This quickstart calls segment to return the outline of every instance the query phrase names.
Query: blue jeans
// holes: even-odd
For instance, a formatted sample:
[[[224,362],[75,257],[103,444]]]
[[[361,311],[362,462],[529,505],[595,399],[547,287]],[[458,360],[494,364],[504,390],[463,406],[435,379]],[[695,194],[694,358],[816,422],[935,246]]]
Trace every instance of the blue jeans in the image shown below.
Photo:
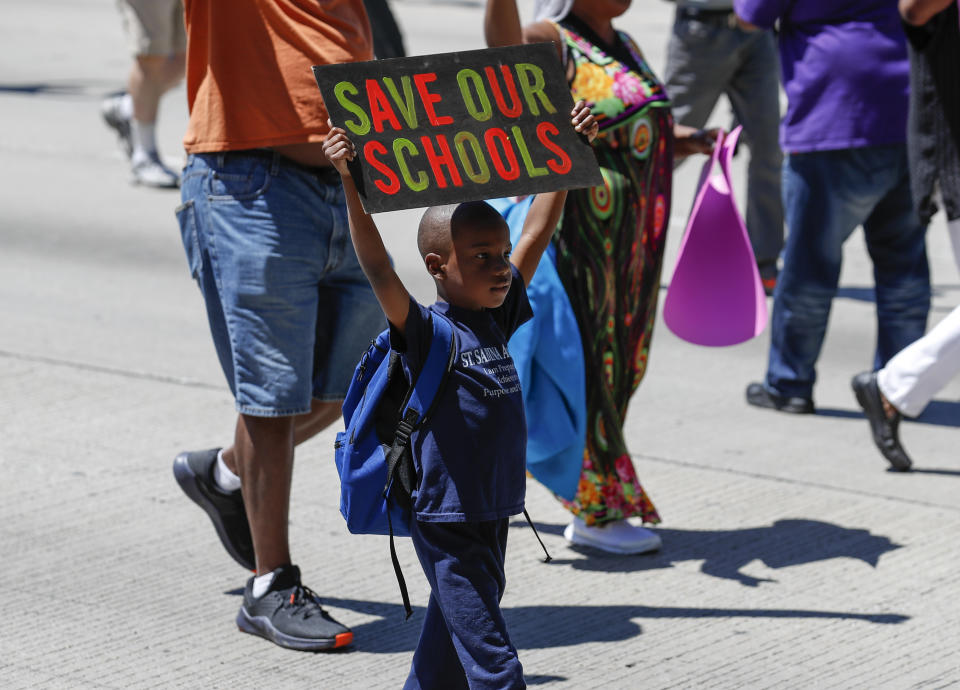
[[[784,244],[784,215],[781,198],[781,175],[782,155],[779,143],[779,60],[772,31],[747,32],[721,22],[700,20],[686,17],[678,10],[669,44],[665,80],[676,123],[703,128],[722,93],[729,98],[737,122],[743,125],[743,141],[751,149],[747,177],[747,205],[745,221],[755,256],[765,278],[776,276],[776,263]]]
[[[310,412],[312,398],[331,401],[343,399],[357,363],[372,338],[386,326],[383,314],[359,265],[349,235],[343,191],[337,178],[306,169],[270,152],[260,150],[190,155],[184,170],[181,189],[183,203],[177,210],[186,257],[206,303],[209,324],[220,363],[236,402],[238,413],[259,416],[284,416]]]
[[[783,268],[774,295],[769,361],[765,384],[768,389],[781,395],[811,399],[816,375],[815,371],[841,269],[842,245],[859,224],[863,226],[866,243],[874,268],[878,330],[874,367],[880,368],[897,352],[924,334],[930,303],[930,279],[925,244],[925,230],[911,201],[905,146],[897,145],[792,154],[785,159],[783,175],[783,196],[789,233],[784,253]]]

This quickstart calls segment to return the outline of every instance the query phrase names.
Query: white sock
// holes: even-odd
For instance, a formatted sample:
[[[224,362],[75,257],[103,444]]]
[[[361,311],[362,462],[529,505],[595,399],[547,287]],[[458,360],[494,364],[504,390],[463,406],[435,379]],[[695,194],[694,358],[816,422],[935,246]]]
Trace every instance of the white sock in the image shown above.
[[[239,490],[241,486],[241,481],[239,477],[231,471],[224,461],[223,456],[223,450],[218,451],[217,460],[214,469],[214,480],[217,486],[222,490],[229,493]]]
[[[132,120],[133,116],[133,108],[132,97],[129,93],[125,93],[120,100],[118,111],[119,116],[126,120]]]
[[[134,161],[146,159],[156,154],[157,147],[155,137],[156,127],[155,123],[144,123],[132,118],[131,123],[132,158]]]
[[[276,575],[275,570],[262,575],[255,576],[252,587],[252,596],[255,598],[260,598],[267,592],[273,581]]]

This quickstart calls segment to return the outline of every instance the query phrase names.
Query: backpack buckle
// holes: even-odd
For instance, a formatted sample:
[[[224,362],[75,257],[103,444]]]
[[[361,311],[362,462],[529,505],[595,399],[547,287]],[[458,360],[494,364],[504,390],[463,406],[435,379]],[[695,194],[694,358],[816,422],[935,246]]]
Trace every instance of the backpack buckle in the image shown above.
[[[404,416],[397,424],[395,436],[402,441],[404,445],[407,444],[414,430],[420,415],[415,409],[408,408]]]

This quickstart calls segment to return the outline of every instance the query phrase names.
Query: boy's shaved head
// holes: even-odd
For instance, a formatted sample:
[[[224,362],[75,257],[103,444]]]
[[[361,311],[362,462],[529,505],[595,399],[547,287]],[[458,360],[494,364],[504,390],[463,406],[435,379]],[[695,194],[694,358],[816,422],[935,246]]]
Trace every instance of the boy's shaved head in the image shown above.
[[[417,244],[422,258],[431,253],[435,253],[445,257],[451,246],[451,218],[457,205],[445,205],[443,206],[434,206],[427,208],[422,217],[418,229]]]
[[[429,207],[422,217],[418,230],[417,244],[422,257],[433,252],[444,257],[451,247],[453,238],[461,227],[486,227],[506,225],[505,220],[494,208],[484,201],[472,201],[459,204]]]

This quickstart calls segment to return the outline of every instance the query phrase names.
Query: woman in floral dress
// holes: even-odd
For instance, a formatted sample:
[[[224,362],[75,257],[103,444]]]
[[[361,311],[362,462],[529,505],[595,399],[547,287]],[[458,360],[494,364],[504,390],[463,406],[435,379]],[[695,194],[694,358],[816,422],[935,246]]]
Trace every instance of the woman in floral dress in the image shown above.
[[[521,29],[515,0],[488,0],[485,29],[488,46],[551,41],[558,46],[574,99],[587,100],[600,125],[600,134],[593,143],[605,184],[570,192],[555,238],[557,270],[576,317],[580,331],[586,370],[587,433],[578,492],[572,501],[562,501],[574,516],[564,533],[568,541],[616,553],[639,553],[660,547],[659,535],[627,519],[658,524],[660,516],[638,480],[622,431],[629,400],[644,376],[655,317],[670,205],[673,156],[710,152],[714,135],[674,124],[667,95],[631,38],[613,28],[611,21],[629,8],[631,0],[537,0],[537,22]]]

